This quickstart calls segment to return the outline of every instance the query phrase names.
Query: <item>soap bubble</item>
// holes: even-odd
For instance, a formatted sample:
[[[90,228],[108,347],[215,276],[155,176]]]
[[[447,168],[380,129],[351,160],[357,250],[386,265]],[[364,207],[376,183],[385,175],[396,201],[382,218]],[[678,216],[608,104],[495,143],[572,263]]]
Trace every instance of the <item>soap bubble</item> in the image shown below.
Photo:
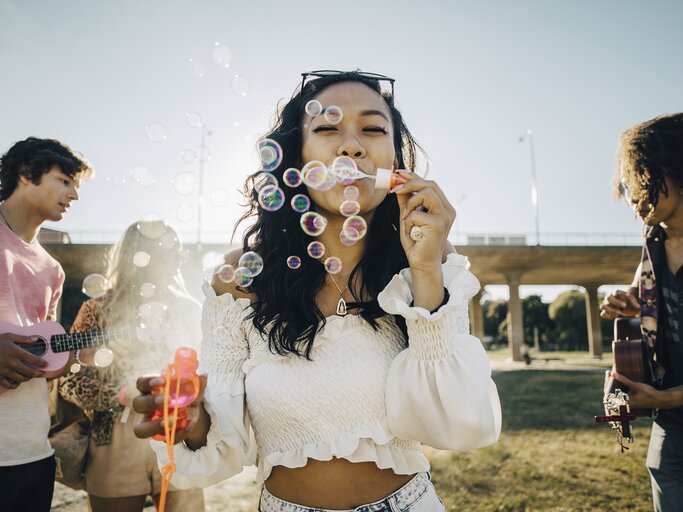
[[[342,263],[340,259],[336,257],[328,257],[324,263],[325,269],[328,273],[332,274],[336,274],[340,272],[342,268]]]
[[[141,234],[146,237],[152,239],[156,239],[162,236],[166,230],[166,227],[162,217],[158,213],[150,212],[143,215],[139,220],[136,227]]]
[[[148,187],[152,185],[156,182],[150,170],[146,166],[142,165],[137,165],[131,172],[134,181],[144,187]]]
[[[100,368],[105,368],[111,365],[113,361],[114,357],[113,351],[107,347],[98,348],[93,357],[95,365]]]
[[[155,291],[155,285],[152,283],[147,282],[140,286],[140,295],[145,298],[150,298],[154,295]]]
[[[298,213],[303,213],[309,210],[310,206],[310,199],[306,195],[302,194],[298,194],[293,196],[291,201],[291,205],[293,210]]]
[[[354,215],[346,219],[343,224],[342,229],[347,229],[351,228],[355,229],[358,233],[359,239],[363,238],[367,231],[367,225],[365,220],[361,216]]]
[[[202,115],[197,112],[190,112],[186,114],[186,121],[189,126],[194,127],[201,127],[203,124]]]
[[[213,61],[220,66],[227,68],[230,66],[233,54],[230,48],[224,44],[217,42],[213,46],[212,55]]]
[[[330,171],[336,180],[345,185],[349,185],[353,183],[353,181],[362,177],[357,168],[355,161],[351,158],[347,156],[340,156],[335,159],[330,167]]]
[[[197,160],[197,156],[194,149],[189,148],[184,150],[181,153],[181,157],[183,161],[187,164],[189,164],[193,163]]]
[[[104,296],[109,288],[109,283],[106,277],[100,274],[90,274],[84,278],[82,285],[82,292],[89,297],[94,298],[98,298]]]
[[[196,175],[192,172],[181,172],[176,175],[173,179],[173,187],[175,191],[179,194],[184,195],[189,195],[193,193],[196,189],[198,185],[198,181]]]
[[[175,233],[171,231],[165,233],[160,237],[159,242],[159,246],[167,250],[172,248],[179,244],[179,241]]]
[[[311,236],[319,236],[325,229],[327,225],[327,221],[325,217],[316,212],[310,212],[310,211],[303,214],[300,219],[300,225],[305,233]]]
[[[309,256],[316,259],[320,259],[324,255],[325,251],[325,245],[318,241],[315,241],[308,244],[307,249]]]
[[[283,206],[285,199],[284,191],[275,185],[268,185],[261,189],[258,196],[258,201],[262,208],[267,211],[272,212],[279,210]]]
[[[205,162],[209,160],[210,158],[210,151],[207,146],[201,145],[194,147],[194,149],[197,160],[201,162]]]
[[[352,246],[360,240],[360,236],[358,232],[355,228],[350,227],[341,230],[339,235],[340,241],[343,245],[348,246]]]
[[[328,170],[324,163],[315,160],[307,163],[301,170],[303,181],[308,187],[318,190],[323,186],[327,179],[328,175]]]
[[[343,116],[343,112],[341,108],[335,105],[331,105],[324,110],[324,117],[326,121],[332,124],[337,124],[342,121]]]
[[[153,123],[145,126],[146,135],[149,140],[153,142],[163,142],[166,138],[166,133],[164,128],[162,124],[157,123]]]
[[[359,190],[356,186],[352,185],[351,185],[344,187],[344,195],[345,199],[353,201],[359,200],[358,199],[360,195]]]
[[[347,200],[342,202],[340,206],[340,213],[347,217],[353,216],[358,214],[360,210],[360,205],[357,201]]]
[[[238,266],[241,268],[245,268],[248,272],[250,277],[254,277],[258,275],[262,272],[264,264],[263,260],[259,254],[253,251],[248,251],[241,256],[238,261]]]
[[[234,75],[232,82],[232,88],[235,93],[242,96],[246,96],[250,88],[250,85],[248,79],[242,76],[238,75]]]
[[[175,211],[175,215],[178,220],[179,221],[184,223],[192,221],[194,217],[194,208],[187,203],[183,203],[177,207]]]
[[[254,188],[256,192],[260,192],[264,187],[269,186],[278,186],[278,181],[273,174],[269,172],[261,171],[256,176],[254,179]]]
[[[191,58],[188,61],[188,68],[191,74],[197,77],[203,77],[205,73],[205,69],[203,63],[197,59]]]
[[[252,284],[253,280],[253,277],[249,275],[249,270],[243,267],[239,267],[235,270],[234,277],[234,281],[237,285],[241,287],[246,287]]]
[[[301,264],[301,260],[298,256],[294,255],[287,257],[287,266],[291,269],[296,269],[300,268]]]
[[[283,152],[281,147],[275,140],[266,138],[258,142],[257,148],[260,160],[264,171],[273,171],[282,163]]]
[[[229,264],[224,264],[216,269],[215,274],[222,283],[228,283],[232,282],[235,278],[235,270],[233,266]]]
[[[298,169],[294,168],[288,168],[283,174],[283,180],[288,187],[294,188],[299,186],[302,182],[302,177],[301,173]]]
[[[312,117],[316,117],[322,113],[323,108],[320,102],[316,100],[310,100],[305,106],[305,112]]]
[[[136,267],[143,268],[149,265],[151,258],[150,254],[144,251],[139,251],[134,254],[133,259],[133,263]]]

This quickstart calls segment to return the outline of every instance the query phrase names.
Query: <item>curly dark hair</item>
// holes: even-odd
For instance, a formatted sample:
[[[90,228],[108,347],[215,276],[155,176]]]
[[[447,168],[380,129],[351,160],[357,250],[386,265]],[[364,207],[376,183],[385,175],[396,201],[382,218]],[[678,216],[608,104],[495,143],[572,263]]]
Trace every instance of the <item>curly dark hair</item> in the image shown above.
[[[614,191],[617,198],[623,198],[627,189],[633,203],[648,203],[656,207],[660,192],[669,195],[664,177],[668,177],[683,188],[683,112],[659,116],[644,122],[637,124],[623,132],[620,138],[617,156],[617,169],[614,180]]]
[[[10,197],[16,188],[20,176],[28,177],[35,185],[40,184],[42,176],[50,170],[55,165],[59,167],[63,173],[72,178],[88,178],[92,173],[92,169],[83,156],[75,152],[65,144],[53,139],[45,139],[31,137],[16,143],[0,158],[0,202]]]
[[[244,185],[245,195],[248,201],[248,210],[237,223],[256,216],[256,222],[245,233],[242,241],[243,251],[256,251],[264,260],[264,269],[247,289],[256,296],[251,317],[255,327],[263,334],[268,336],[270,350],[282,355],[292,353],[309,358],[315,336],[327,323],[315,300],[325,281],[325,269],[320,262],[308,257],[306,247],[314,238],[304,233],[300,226],[300,214],[287,207],[275,212],[265,211],[259,204],[254,184],[262,171],[248,177]],[[292,97],[277,114],[273,130],[264,137],[277,141],[283,149],[283,161],[273,173],[285,195],[287,205],[294,195],[307,192],[304,183],[295,188],[284,186],[283,171],[291,167],[302,168],[302,139],[301,124],[304,118],[306,104],[328,86],[343,82],[361,82],[381,95],[389,108],[394,129],[394,144],[399,168],[415,170],[417,152],[426,156],[409,131],[391,95],[382,92],[378,81],[352,71],[309,81],[301,90],[296,90]],[[355,301],[347,303],[348,309],[354,309],[376,330],[377,319],[386,314],[379,306],[376,297],[396,273],[409,265],[396,228],[399,223],[399,206],[395,195],[389,194],[376,209],[367,231],[365,252],[348,279],[350,284],[359,272],[362,284],[359,297],[350,285]],[[286,267],[286,261],[289,255],[299,255],[302,260],[301,267],[294,272]],[[407,341],[406,321],[396,316],[396,321]],[[363,302],[361,297],[372,298]]]

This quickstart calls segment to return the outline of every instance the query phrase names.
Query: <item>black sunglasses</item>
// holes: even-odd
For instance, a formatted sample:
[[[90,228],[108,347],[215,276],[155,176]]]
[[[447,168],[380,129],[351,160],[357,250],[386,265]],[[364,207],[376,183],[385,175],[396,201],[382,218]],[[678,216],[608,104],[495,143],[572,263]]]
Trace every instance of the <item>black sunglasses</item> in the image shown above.
[[[311,77],[315,77],[316,78],[330,76],[348,73],[348,71],[330,70],[316,70],[314,71],[302,73],[302,78],[301,89],[303,90],[307,80]],[[384,75],[356,70],[352,72],[364,77],[379,81],[384,81],[389,83],[391,88],[391,96],[394,97],[394,85],[395,79],[389,77]]]

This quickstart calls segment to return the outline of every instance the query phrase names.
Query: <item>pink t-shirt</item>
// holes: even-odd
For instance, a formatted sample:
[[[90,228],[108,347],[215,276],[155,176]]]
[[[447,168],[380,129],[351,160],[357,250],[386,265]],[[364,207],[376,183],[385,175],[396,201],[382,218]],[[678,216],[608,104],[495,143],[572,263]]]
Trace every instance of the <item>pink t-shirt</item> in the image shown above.
[[[61,265],[36,241],[28,245],[0,222],[0,320],[20,326],[27,326],[50,319],[54,320],[65,277]],[[18,465],[44,459],[53,453],[47,438],[50,425],[47,384],[45,379],[31,379],[15,389],[0,394],[0,466]]]

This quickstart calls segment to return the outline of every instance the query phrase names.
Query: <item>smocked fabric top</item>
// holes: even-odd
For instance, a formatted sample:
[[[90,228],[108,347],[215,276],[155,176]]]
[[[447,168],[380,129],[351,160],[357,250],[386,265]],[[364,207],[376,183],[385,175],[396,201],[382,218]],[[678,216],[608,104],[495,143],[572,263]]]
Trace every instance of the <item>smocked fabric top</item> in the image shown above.
[[[412,307],[412,277],[409,269],[401,270],[378,296],[379,306],[390,315],[381,318],[376,331],[358,315],[329,316],[323,330],[316,335],[309,360],[292,354],[284,356],[270,353],[267,341],[246,317],[252,311],[249,300],[225,294],[218,296],[207,282],[204,286],[205,299],[202,318],[203,337],[199,371],[209,375],[203,403],[212,420],[206,446],[194,451],[181,444],[175,446],[176,471],[171,483],[178,488],[205,487],[234,475],[258,460],[257,482],[264,483],[274,466],[303,467],[309,458],[324,461],[336,457],[355,462],[374,462],[380,469],[390,468],[398,474],[412,474],[430,469],[421,449],[421,443],[440,449],[464,451],[496,443],[502,426],[500,404],[485,350],[478,339],[469,334],[468,301],[480,288],[465,256],[451,254],[442,266],[444,281],[451,299],[434,314],[420,307]],[[165,443],[151,440],[161,468],[169,461]],[[406,320],[410,344],[407,348],[392,315],[402,315]]]

